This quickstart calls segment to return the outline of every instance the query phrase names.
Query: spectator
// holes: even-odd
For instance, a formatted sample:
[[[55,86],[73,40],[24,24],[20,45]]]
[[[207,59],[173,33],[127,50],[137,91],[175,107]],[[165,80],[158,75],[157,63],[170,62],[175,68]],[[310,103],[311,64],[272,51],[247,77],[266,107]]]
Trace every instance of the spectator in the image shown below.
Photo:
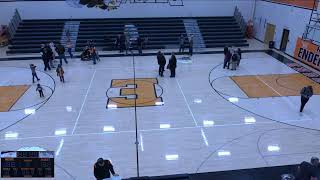
[[[137,43],[139,54],[140,55],[142,55],[143,41],[143,39],[139,36],[137,39]]]
[[[238,56],[237,52],[234,51],[233,55],[232,53],[231,64],[231,70],[236,70],[237,65],[239,60],[239,56]]]
[[[237,52],[239,57],[237,65],[238,67],[240,64],[240,62],[242,58],[242,52],[240,48],[238,48]]]
[[[181,51],[183,53],[184,52],[184,48],[185,38],[183,34],[181,34],[180,38],[179,42],[180,40],[179,44],[180,46],[179,50],[179,54]]]
[[[56,47],[56,50],[59,56],[60,61],[60,65],[62,65],[62,59],[64,59],[65,63],[68,64],[68,62],[65,56],[65,50],[64,46],[62,46],[59,42]]]
[[[64,71],[61,65],[62,64],[59,64],[56,70],[57,75],[60,79],[60,81],[64,83],[65,82],[64,77]]]
[[[36,66],[34,64],[30,64],[30,68],[32,73],[32,81],[34,84],[34,78],[38,79],[36,80],[39,81],[40,80],[37,75],[36,70]]]
[[[37,91],[38,91],[40,96],[41,97],[39,98],[44,97],[43,90],[42,86],[39,84],[37,84],[36,92]]]
[[[159,51],[157,55],[157,59],[159,67],[159,74],[162,78],[163,76],[163,74],[166,63],[166,61],[165,57],[161,51]]]
[[[69,53],[71,60],[73,57],[72,50],[73,46],[72,42],[70,41],[72,40],[68,40],[66,45],[68,53]]]
[[[52,58],[52,53],[50,48],[49,47],[45,47],[41,49],[42,58],[44,65],[44,71],[51,70],[50,65],[49,67],[49,62]],[[49,51],[50,49],[50,53]]]
[[[110,172],[111,172],[113,176],[118,176],[118,174],[116,174],[113,168],[113,166],[109,160],[104,160],[103,158],[99,158],[95,164],[94,167],[94,176],[95,176],[97,180],[102,180],[108,178],[110,178]]]
[[[121,49],[121,35],[120,34],[116,37],[115,44],[115,49],[119,49],[120,54],[122,52]]]
[[[193,35],[191,34],[189,38],[189,55],[192,56],[193,54]]]
[[[226,66],[228,70],[229,69],[231,57],[232,55],[229,50],[228,50],[225,55],[224,60],[223,70],[224,69],[225,69]]]
[[[54,61],[55,59],[55,57],[57,53],[55,50],[55,45],[52,41],[51,43],[50,41],[49,46],[53,54],[52,57]],[[53,68],[55,67],[50,67]]]
[[[311,163],[305,162],[305,161],[300,164],[298,168],[298,172],[297,179],[295,180],[317,180],[317,170],[319,167],[319,159],[316,157],[312,157],[311,159]]]
[[[300,92],[301,96],[301,101],[300,112],[302,112],[306,104],[309,100],[310,98],[313,94],[313,90],[312,86],[306,86],[308,87],[303,87]]]
[[[47,44],[46,46],[47,54],[48,62],[50,63],[50,67],[52,68],[56,68],[55,67],[53,62],[55,58],[55,52],[56,54],[55,49],[53,53],[51,46],[50,48],[50,45]]]
[[[126,39],[124,34],[121,34],[120,41],[120,53],[124,51],[126,44],[125,45]]]
[[[171,78],[176,76],[175,75],[176,73],[175,72],[177,65],[177,60],[174,53],[173,52],[169,61],[169,63],[167,67],[167,69],[170,69],[171,74],[170,76]]]

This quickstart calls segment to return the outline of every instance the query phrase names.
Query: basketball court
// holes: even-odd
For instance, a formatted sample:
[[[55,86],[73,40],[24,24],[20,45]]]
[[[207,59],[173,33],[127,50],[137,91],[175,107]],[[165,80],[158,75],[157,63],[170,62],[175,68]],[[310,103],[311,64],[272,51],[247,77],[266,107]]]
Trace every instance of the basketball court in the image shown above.
[[[283,165],[302,161],[319,153],[314,151],[319,145],[318,141],[320,128],[318,110],[320,104],[319,85],[310,80],[276,59],[263,52],[245,53],[237,72],[221,68],[223,55],[193,55],[189,64],[178,60],[177,78],[169,78],[169,72],[165,70],[165,77],[159,77],[157,62],[154,56],[135,57],[136,68],[132,67],[133,57],[104,58],[95,66],[88,62],[82,62],[77,59],[70,60],[69,64],[65,66],[65,84],[60,83],[54,71],[48,72],[37,71],[41,83],[45,88],[45,98],[40,99],[35,89],[36,84],[32,84],[30,70],[25,68],[31,63],[41,66],[39,61],[0,62],[1,83],[3,87],[19,87],[12,90],[3,90],[14,94],[11,102],[1,101],[1,107],[13,106],[5,112],[0,112],[1,126],[1,142],[0,149],[39,148],[56,151],[56,179],[92,179],[92,166],[98,156],[111,158],[117,173],[124,177],[130,177],[136,174],[134,104],[134,87],[136,87],[137,101],[137,116],[141,175],[145,176],[197,172],[204,172]],[[300,102],[299,89],[306,85],[313,85],[315,94],[307,105],[303,114],[298,113]],[[136,81],[132,80],[135,72]]]

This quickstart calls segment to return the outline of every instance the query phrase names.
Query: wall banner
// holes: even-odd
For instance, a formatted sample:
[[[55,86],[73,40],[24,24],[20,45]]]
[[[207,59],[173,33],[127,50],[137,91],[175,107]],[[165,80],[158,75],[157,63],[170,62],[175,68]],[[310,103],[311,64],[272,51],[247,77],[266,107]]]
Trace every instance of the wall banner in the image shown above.
[[[320,46],[318,46],[309,41],[306,41],[301,38],[298,38],[294,54],[294,57],[300,61],[320,71]]]

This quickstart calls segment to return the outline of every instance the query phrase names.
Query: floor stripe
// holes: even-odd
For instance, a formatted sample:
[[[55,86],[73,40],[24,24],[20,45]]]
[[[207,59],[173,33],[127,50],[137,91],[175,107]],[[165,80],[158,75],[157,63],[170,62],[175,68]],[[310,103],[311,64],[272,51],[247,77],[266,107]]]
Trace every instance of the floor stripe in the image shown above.
[[[273,124],[278,124],[278,122],[277,122],[271,121],[273,122],[264,122],[248,124],[243,123],[231,124],[214,125],[210,127],[203,126],[199,126],[181,127],[177,128],[159,129],[161,128],[155,129],[147,129],[139,130],[140,132],[144,132],[163,131],[175,130],[188,129],[195,129],[200,128],[200,130],[203,129],[207,129],[221,127],[240,126],[250,126],[254,125]],[[120,131],[108,132],[88,133],[83,133],[64,135],[61,136],[57,135],[45,136],[31,137],[19,138],[13,139],[7,140],[9,139],[0,139],[0,141],[11,141],[20,140],[33,139],[52,138],[71,137],[83,136],[96,135],[116,134],[127,133],[133,133],[136,131],[132,130],[127,130],[129,131]],[[313,119],[304,119],[302,120],[298,120],[286,121],[289,122],[297,122],[310,121]]]
[[[71,134],[73,135],[79,120],[81,114],[86,101],[88,95],[92,84],[94,78],[96,73],[96,69],[93,74],[88,88],[84,99],[78,115],[76,121],[76,122],[73,129]]]
[[[186,104],[192,117],[194,122],[197,128],[198,126],[198,125],[196,121],[193,113],[190,107],[188,102],[187,101],[187,100],[183,91],[177,78],[176,81],[183,96]]]

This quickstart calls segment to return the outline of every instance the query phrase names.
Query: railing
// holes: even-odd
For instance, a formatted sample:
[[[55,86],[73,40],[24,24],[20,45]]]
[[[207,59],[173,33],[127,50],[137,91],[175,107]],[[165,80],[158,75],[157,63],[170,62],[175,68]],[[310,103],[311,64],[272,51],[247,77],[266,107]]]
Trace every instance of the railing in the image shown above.
[[[243,34],[244,34],[246,30],[246,26],[247,24],[244,19],[241,13],[238,8],[239,7],[235,7],[234,15],[234,19],[235,18],[237,23],[238,23]]]
[[[305,40],[309,40],[318,45],[320,45],[320,26],[317,26],[307,25],[305,31],[303,35],[303,39]]]
[[[13,16],[11,20],[10,21],[9,26],[8,24],[9,39],[12,39],[19,25],[22,20],[20,15],[17,9],[16,8]]]

